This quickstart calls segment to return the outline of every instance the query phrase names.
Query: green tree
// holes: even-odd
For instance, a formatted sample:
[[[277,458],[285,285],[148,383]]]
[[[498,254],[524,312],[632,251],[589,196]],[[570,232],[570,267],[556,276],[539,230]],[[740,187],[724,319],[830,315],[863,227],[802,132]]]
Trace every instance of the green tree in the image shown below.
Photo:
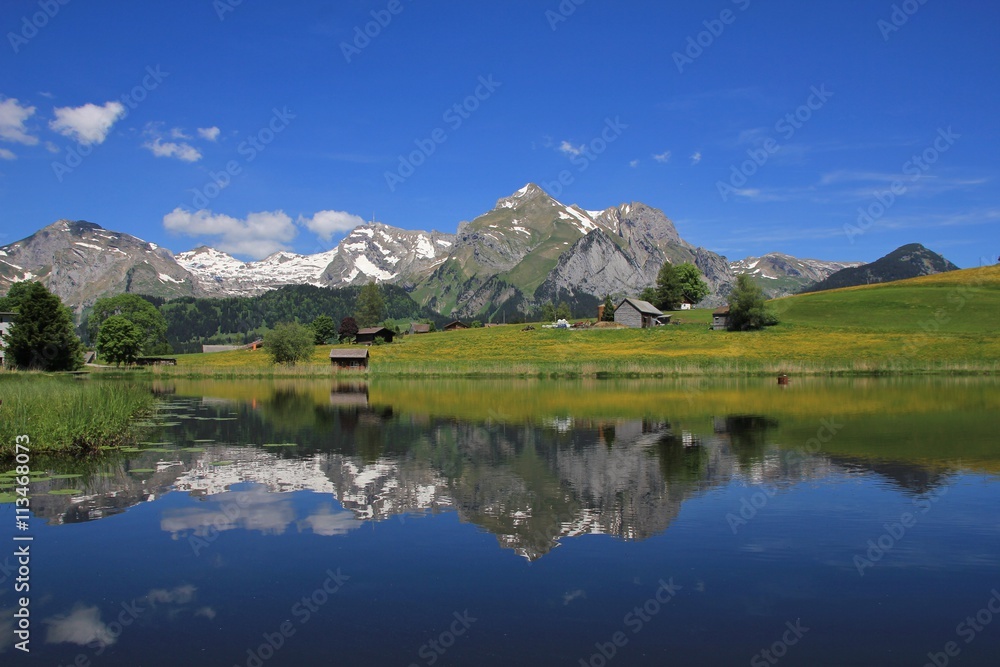
[[[358,332],[359,328],[355,319],[355,318],[347,316],[342,319],[338,332],[341,342],[353,342]]]
[[[97,334],[96,347],[98,353],[103,360],[119,365],[123,364],[133,364],[141,353],[146,337],[144,332],[136,325],[123,315],[113,315],[104,320]]]
[[[145,354],[158,354],[167,353],[171,351],[166,339],[167,323],[162,313],[150,302],[138,295],[129,293],[125,293],[114,296],[98,299],[94,306],[87,324],[89,340],[95,342],[99,336],[99,331],[104,321],[115,315],[122,316],[138,327],[143,336],[141,352]]]
[[[710,292],[709,286],[703,278],[701,271],[693,263],[682,263],[676,267],[679,282],[681,287],[682,297],[685,297],[693,303],[697,303],[704,299]]]
[[[382,289],[376,282],[373,281],[362,287],[357,299],[355,318],[361,328],[374,327],[386,317],[386,307],[384,295]]]
[[[552,302],[548,302],[543,305],[541,311],[541,321],[546,322],[554,322],[556,319],[556,308]]]
[[[483,324],[481,320],[475,320],[471,322],[470,327],[473,328],[483,328]]]
[[[309,358],[313,351],[313,343],[315,335],[313,329],[295,322],[278,324],[264,336],[264,347],[275,363],[294,365],[295,363]]]
[[[727,328],[732,331],[756,330],[777,323],[777,317],[767,309],[762,288],[754,282],[748,274],[738,275],[736,285],[729,298],[730,311]]]
[[[565,302],[561,302],[558,307],[555,314],[556,319],[563,319],[568,320],[572,318],[572,312],[570,306]]]
[[[615,308],[614,303],[611,296],[607,295],[604,301],[603,321],[610,322],[614,322],[615,312]]]
[[[0,297],[0,312],[18,312],[22,300],[31,289],[32,281],[25,281],[12,284],[9,289],[6,297]]]
[[[658,274],[655,287],[655,300],[650,303],[663,311],[678,309],[684,295],[683,286],[679,269],[668,261],[661,268]]]
[[[18,316],[4,340],[11,364],[20,369],[36,369],[50,372],[76,370],[83,365],[82,344],[74,332],[71,314],[58,297],[47,290],[41,283],[32,281],[16,292]]]
[[[337,328],[333,319],[327,315],[320,315],[313,320],[311,326],[314,331],[314,343],[317,345],[325,344],[330,339],[337,335]]]

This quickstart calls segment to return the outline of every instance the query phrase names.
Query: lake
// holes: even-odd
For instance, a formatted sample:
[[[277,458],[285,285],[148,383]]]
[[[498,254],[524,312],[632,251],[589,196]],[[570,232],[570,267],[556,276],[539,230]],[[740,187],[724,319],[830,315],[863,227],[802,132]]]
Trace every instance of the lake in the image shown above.
[[[554,381],[156,381],[159,410],[140,446],[90,462],[40,463],[51,475],[32,484],[30,605],[31,655],[14,649],[16,560],[9,540],[0,555],[0,646],[5,664],[166,666],[479,665],[995,665],[1000,651],[1000,382],[980,378],[798,379],[780,387],[773,378],[732,380]],[[14,534],[15,509],[0,506],[4,534]]]

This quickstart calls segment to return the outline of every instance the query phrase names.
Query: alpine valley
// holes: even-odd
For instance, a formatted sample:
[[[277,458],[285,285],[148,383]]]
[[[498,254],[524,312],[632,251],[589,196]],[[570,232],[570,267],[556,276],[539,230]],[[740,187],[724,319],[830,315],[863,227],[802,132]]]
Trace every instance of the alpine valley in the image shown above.
[[[492,211],[458,225],[456,234],[403,230],[376,222],[356,227],[334,249],[309,256],[280,251],[260,261],[245,262],[206,246],[177,254],[127,234],[112,232],[90,222],[60,220],[19,241],[0,248],[0,294],[16,281],[39,279],[79,314],[102,296],[125,292],[170,298],[185,296],[204,297],[253,296],[287,285],[310,285],[335,288],[362,285],[372,280],[402,286],[416,302],[448,317],[493,319],[502,314],[531,313],[544,302],[568,302],[576,313],[591,310],[605,296],[635,295],[653,283],[664,261],[695,263],[712,289],[703,306],[723,303],[738,273],[750,273],[770,297],[793,293],[859,263],[803,260],[778,253],[731,263],[725,257],[684,241],[664,212],[636,202],[596,211],[560,203],[533,183],[498,201]]]

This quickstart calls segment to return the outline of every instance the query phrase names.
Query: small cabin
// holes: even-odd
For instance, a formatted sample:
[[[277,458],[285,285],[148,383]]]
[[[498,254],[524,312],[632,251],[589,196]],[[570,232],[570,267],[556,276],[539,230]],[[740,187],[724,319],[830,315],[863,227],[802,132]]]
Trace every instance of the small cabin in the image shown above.
[[[685,311],[692,310],[695,304],[686,296],[682,298],[679,306],[679,310]]]
[[[431,325],[424,323],[411,322],[409,334],[425,334],[430,333]]]
[[[724,306],[713,311],[712,328],[714,330],[726,330],[728,327],[730,312],[730,306]]]
[[[376,339],[380,339],[385,343],[392,343],[395,335],[393,331],[384,327],[372,327],[359,330],[356,336],[356,343],[366,345],[370,345],[375,343]]]
[[[445,331],[454,331],[467,329],[471,328],[468,325],[458,320],[456,320],[446,325],[444,328]]]
[[[670,316],[665,314],[648,302],[633,298],[625,298],[615,309],[614,318],[615,322],[631,328],[647,328],[660,325],[669,322]]]
[[[358,349],[333,349],[330,354],[331,366],[342,369],[367,369],[369,362],[369,350],[366,348]]]

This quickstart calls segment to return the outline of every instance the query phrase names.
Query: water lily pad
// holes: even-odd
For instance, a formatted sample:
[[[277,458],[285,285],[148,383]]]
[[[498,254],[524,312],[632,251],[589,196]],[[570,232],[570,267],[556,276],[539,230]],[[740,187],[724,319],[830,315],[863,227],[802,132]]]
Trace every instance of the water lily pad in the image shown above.
[[[172,421],[170,422],[163,422],[159,424],[159,426],[166,427],[172,427],[181,425],[182,422],[176,421]]]
[[[84,491],[77,489],[56,489],[48,491],[48,495],[81,495]]]
[[[15,488],[15,484],[11,483],[0,483],[0,491],[7,491],[11,490]]]
[[[190,442],[199,443],[212,443],[216,441],[213,439],[195,439]]]
[[[207,449],[196,447],[189,447],[179,450],[184,452],[199,453],[204,453]]]
[[[48,479],[52,480],[73,479],[80,478],[84,476],[81,474],[59,474],[55,475],[51,475]]]
[[[16,495],[12,493],[0,493],[0,504],[15,503],[17,499]]]
[[[125,453],[140,453],[145,450],[139,448],[133,447],[125,447],[118,450]]]
[[[144,474],[148,473],[155,473],[156,471],[155,469],[147,468],[134,468],[128,472]]]
[[[298,447],[297,443],[270,443],[262,445],[265,447],[272,448],[291,447]]]
[[[235,461],[215,461],[217,462],[213,462],[209,465],[216,466],[226,466],[233,465]]]

